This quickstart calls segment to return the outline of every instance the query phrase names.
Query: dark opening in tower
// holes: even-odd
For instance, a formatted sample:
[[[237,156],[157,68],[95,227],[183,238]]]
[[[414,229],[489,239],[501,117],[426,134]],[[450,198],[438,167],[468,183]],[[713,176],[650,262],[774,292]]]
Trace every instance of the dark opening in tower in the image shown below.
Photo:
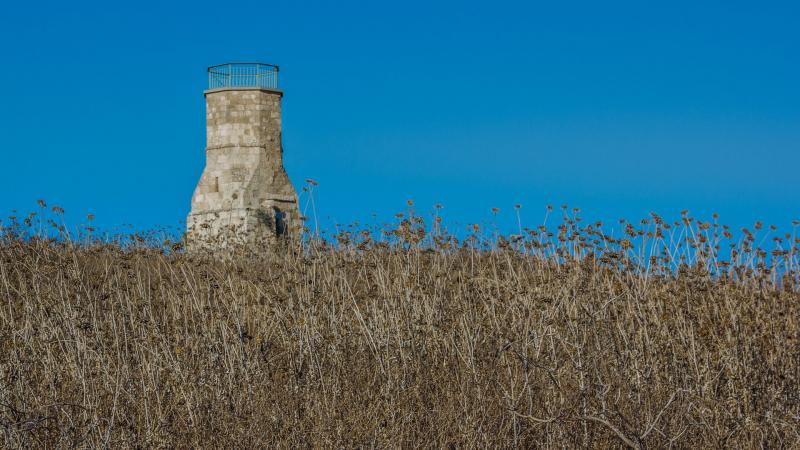
[[[277,207],[273,207],[274,218],[275,230],[276,236],[280,237],[288,234],[288,228],[286,222],[286,214]]]

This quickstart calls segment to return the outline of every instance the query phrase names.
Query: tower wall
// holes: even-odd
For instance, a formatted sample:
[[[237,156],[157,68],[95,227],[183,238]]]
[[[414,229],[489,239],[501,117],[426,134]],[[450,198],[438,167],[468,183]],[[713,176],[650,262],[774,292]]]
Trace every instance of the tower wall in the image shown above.
[[[289,237],[299,234],[300,226],[297,195],[283,167],[281,137],[281,91],[261,88],[226,88],[206,91],[207,143],[205,168],[193,195],[191,212],[187,219],[190,246],[224,247],[233,242],[247,243],[264,242],[271,243],[284,236]]]

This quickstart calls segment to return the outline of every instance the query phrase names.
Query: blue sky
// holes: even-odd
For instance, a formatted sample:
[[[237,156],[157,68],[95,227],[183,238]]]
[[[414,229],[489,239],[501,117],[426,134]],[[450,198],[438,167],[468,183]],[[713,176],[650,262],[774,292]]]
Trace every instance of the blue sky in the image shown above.
[[[389,220],[412,198],[423,213],[440,201],[450,223],[490,221],[492,207],[500,208],[499,221],[507,232],[517,227],[512,205],[521,204],[523,225],[538,225],[548,203],[581,207],[586,220],[639,219],[652,210],[674,219],[683,208],[707,219],[716,210],[723,221],[739,228],[760,220],[787,228],[800,214],[800,8],[793,2],[483,2],[142,2],[11,2],[0,13],[2,175],[0,181],[0,216],[11,214],[11,209],[33,210],[39,197],[66,209],[68,220],[78,223],[90,212],[103,228],[129,223],[138,228],[178,225],[188,213],[192,192],[204,166],[206,66],[230,61],[253,60],[281,65],[285,166],[298,191],[306,177],[319,181],[315,202],[323,224]]]

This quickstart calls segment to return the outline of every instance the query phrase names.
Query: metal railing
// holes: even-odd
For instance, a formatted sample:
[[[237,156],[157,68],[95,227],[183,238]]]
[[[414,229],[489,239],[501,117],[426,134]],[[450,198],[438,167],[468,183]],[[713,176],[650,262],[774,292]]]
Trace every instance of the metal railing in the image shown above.
[[[208,70],[208,89],[233,88],[255,88],[278,89],[278,66],[268,64],[256,63],[228,63],[209,67]]]

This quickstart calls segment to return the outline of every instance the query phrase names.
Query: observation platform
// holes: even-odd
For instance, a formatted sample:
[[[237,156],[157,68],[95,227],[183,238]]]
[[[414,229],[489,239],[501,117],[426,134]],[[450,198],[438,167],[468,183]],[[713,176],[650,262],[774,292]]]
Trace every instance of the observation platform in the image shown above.
[[[278,77],[279,67],[271,64],[243,62],[236,62],[212,66],[208,68],[208,87],[205,93],[209,93],[230,90],[263,90],[282,94],[282,92],[278,87]]]

